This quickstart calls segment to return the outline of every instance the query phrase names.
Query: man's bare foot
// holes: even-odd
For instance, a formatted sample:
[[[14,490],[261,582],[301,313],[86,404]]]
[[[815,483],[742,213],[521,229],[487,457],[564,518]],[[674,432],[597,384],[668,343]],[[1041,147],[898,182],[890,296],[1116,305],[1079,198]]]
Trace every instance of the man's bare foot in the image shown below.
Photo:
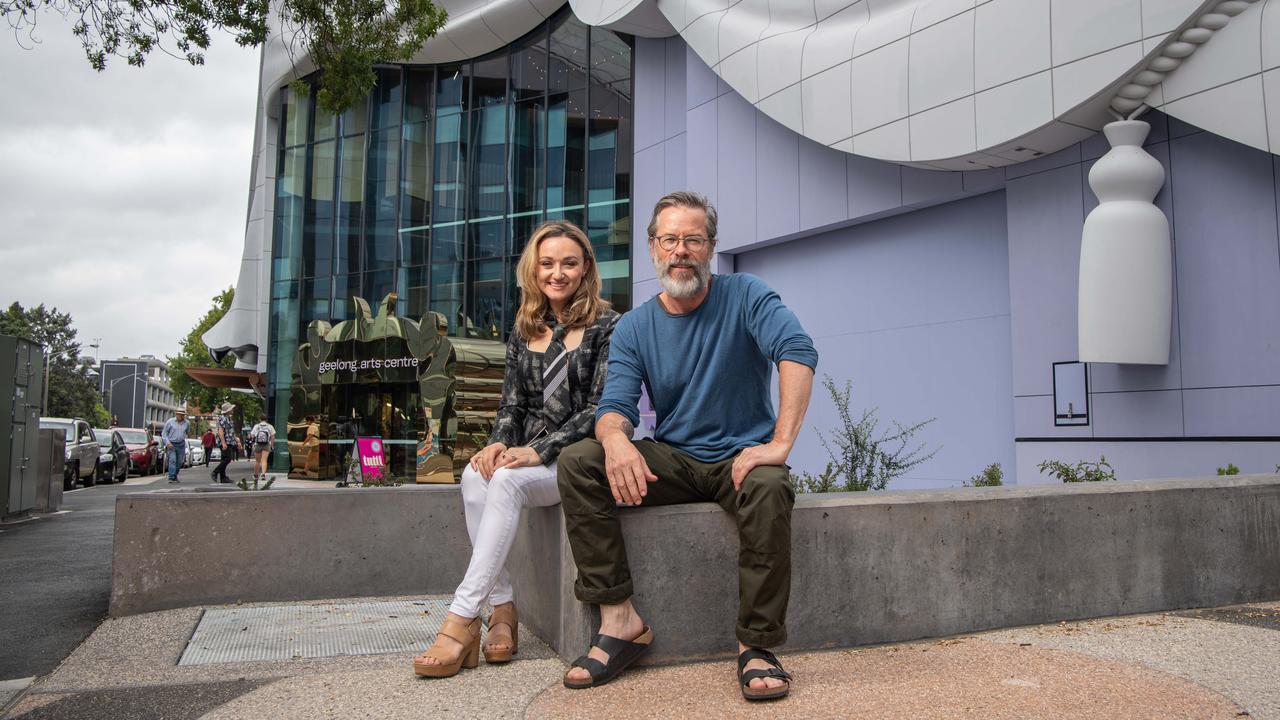
[[[628,641],[634,640],[644,632],[644,624],[629,599],[620,604],[614,605],[600,605],[601,624],[598,633]],[[566,679],[573,682],[591,682],[591,675],[585,668],[573,667],[566,674]],[[587,656],[607,664],[609,655],[593,645]]]
[[[779,678],[769,677],[763,678],[755,678],[750,681],[748,686],[753,689],[774,689],[779,688],[785,685],[787,682]],[[768,670],[773,666],[761,659],[754,659],[745,664],[744,671],[757,670]],[[739,642],[739,655],[751,647]]]
[[[441,634],[436,637],[432,647],[440,648],[448,659],[444,662],[423,654],[414,660],[423,665],[430,665],[451,664],[457,660],[464,650],[464,646],[452,638]],[[452,619],[464,625],[470,624],[475,618],[468,618],[449,612],[445,620]]]

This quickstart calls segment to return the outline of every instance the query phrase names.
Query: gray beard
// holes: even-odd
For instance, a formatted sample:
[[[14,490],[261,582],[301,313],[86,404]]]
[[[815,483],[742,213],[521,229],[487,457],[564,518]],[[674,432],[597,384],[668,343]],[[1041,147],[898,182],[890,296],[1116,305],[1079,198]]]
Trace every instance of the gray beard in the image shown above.
[[[687,279],[676,279],[669,274],[669,270],[673,266],[673,262],[660,260],[655,257],[654,260],[660,285],[669,296],[676,299],[686,299],[696,296],[708,287],[710,280],[710,264],[709,259],[704,263],[693,262],[688,264],[694,271],[694,276]]]

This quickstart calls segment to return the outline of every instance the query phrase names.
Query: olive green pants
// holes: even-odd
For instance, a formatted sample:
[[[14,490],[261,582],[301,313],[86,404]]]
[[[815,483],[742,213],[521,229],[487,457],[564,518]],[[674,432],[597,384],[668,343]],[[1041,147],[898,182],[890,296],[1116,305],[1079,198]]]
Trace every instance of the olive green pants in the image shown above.
[[[731,475],[733,458],[711,463],[702,462],[665,444],[646,439],[634,443],[658,481],[649,484],[642,506],[654,506],[703,501],[715,502],[735,517],[739,533],[739,610],[736,633],[742,644],[768,648],[786,641],[785,621],[791,582],[791,513],[795,495],[787,466],[759,466],[747,475],[739,491],[734,489]],[[587,439],[565,448],[558,457],[558,481],[568,537],[578,571],[574,594],[580,601],[593,604],[617,604],[631,597],[633,588],[616,502],[606,479],[604,450],[597,440]]]

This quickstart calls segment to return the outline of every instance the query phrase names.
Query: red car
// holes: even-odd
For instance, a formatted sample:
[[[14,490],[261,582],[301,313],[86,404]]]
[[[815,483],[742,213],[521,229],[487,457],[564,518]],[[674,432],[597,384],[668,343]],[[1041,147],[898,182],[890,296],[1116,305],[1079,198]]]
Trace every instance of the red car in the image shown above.
[[[157,455],[154,450],[155,443],[143,428],[116,428],[126,445],[129,455],[129,472],[141,475],[154,474],[159,466]]]

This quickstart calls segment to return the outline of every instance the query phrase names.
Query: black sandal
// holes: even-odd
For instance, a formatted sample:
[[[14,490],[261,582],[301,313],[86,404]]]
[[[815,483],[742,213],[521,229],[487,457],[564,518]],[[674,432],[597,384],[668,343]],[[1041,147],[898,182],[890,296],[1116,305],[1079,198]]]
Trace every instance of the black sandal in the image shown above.
[[[609,682],[650,648],[653,638],[652,630],[646,625],[641,634],[631,641],[601,634],[595,635],[591,644],[610,655],[606,664],[586,655],[580,657],[571,664],[571,668],[584,668],[591,676],[591,682],[573,682],[566,675],[563,681],[564,687],[571,689],[583,689],[603,685]]]
[[[789,693],[792,676],[783,669],[781,663],[774,654],[767,649],[752,647],[742,652],[738,657],[738,676],[743,696],[747,701],[755,701],[785,698]],[[778,688],[751,688],[750,683],[753,679],[770,677],[781,679],[786,683]],[[767,669],[754,669],[744,672],[744,668],[748,662],[757,659],[761,659],[773,666]]]

